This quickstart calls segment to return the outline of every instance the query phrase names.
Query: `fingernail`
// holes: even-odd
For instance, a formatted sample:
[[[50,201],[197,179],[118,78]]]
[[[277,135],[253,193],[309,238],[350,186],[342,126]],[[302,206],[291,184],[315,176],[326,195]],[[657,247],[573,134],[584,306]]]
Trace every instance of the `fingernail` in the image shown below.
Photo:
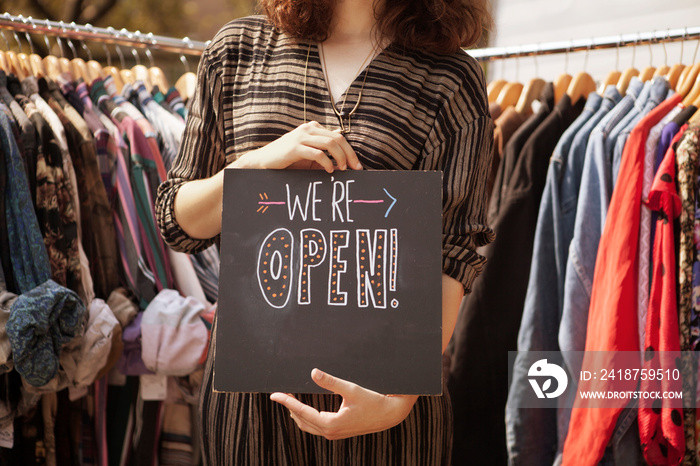
[[[363,168],[362,164],[358,161],[358,162],[355,167],[354,169],[357,170],[362,170]]]
[[[314,367],[311,374],[313,379],[317,380],[321,380],[323,377],[323,372],[315,368]]]

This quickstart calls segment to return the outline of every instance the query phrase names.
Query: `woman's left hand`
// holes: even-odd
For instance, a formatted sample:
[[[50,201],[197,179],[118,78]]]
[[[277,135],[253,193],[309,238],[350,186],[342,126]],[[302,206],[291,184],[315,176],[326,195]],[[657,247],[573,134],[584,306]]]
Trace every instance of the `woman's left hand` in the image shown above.
[[[382,431],[395,426],[401,422],[407,417],[416,401],[418,396],[382,395],[353,383],[327,374],[315,368],[311,375],[315,383],[321,387],[341,396],[343,400],[339,412],[322,412],[302,403],[289,394],[279,393],[274,393],[270,396],[271,400],[278,402],[290,410],[291,416],[301,430],[311,434],[322,436],[330,440],[335,440]]]

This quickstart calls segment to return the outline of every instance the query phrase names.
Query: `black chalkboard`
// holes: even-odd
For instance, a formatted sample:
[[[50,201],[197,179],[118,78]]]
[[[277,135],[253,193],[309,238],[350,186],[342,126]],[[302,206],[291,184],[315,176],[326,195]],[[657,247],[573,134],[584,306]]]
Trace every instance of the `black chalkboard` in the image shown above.
[[[227,169],[224,176],[220,282],[217,322],[214,386],[216,391],[317,393],[324,392],[309,377],[313,367],[385,394],[441,394],[441,192],[441,172],[395,171],[348,171],[331,174],[318,170],[253,170]]]

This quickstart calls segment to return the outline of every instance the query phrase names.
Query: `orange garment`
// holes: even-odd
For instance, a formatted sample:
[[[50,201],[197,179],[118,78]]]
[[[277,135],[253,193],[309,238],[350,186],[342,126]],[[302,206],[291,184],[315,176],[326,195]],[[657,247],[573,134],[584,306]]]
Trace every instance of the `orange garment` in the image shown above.
[[[624,148],[618,181],[613,193],[596,260],[585,347],[584,367],[591,351],[605,351],[611,360],[616,351],[639,351],[637,328],[638,245],[644,156],[646,140],[650,129],[660,121],[670,110],[682,100],[680,94],[676,94],[663,102],[643,118],[632,131]],[[606,446],[614,431],[616,422],[623,408],[588,408],[591,401],[577,398],[572,413],[568,435],[563,449],[563,465],[596,466],[603,456]],[[590,384],[592,389],[602,381],[596,380]]]

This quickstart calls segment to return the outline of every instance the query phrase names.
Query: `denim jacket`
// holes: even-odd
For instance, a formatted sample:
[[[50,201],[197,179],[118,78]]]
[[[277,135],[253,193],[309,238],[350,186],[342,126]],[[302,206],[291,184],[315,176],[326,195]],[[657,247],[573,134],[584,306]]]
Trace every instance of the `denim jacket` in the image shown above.
[[[631,110],[643,87],[641,80],[633,79],[628,88],[627,95],[622,98],[611,86],[606,92],[611,92],[608,106],[616,100],[614,107],[605,113],[605,100],[598,114],[599,120],[592,129],[586,143],[576,147],[584,156],[573,237],[569,247],[564,284],[564,294],[558,338],[564,361],[570,374],[579,374],[582,361],[569,352],[585,350],[587,324],[596,255],[612,192],[612,160],[614,147],[606,143],[610,134]],[[620,416],[613,442],[616,446],[611,457],[603,459],[614,464],[624,458],[634,463],[639,454],[638,437],[634,437],[636,411],[630,407]],[[559,415],[559,455],[567,434],[574,398],[565,399]],[[576,384],[576,378],[572,377],[572,386]]]
[[[609,134],[631,109],[643,85],[639,79],[632,79],[627,94],[606,114],[599,121],[591,132],[586,145],[581,182],[577,204],[573,238],[569,248],[565,277],[563,306],[559,334],[560,349],[565,352],[584,351],[585,347],[588,314],[594,269],[598,246],[612,192],[612,153],[608,155],[605,149],[605,144]],[[570,373],[578,374],[581,367],[581,361],[564,356]]]
[[[563,134],[557,144],[550,160],[545,187],[540,204],[534,240],[533,255],[522,320],[518,337],[518,351],[558,351],[557,333],[560,319],[564,274],[569,242],[573,233],[575,202],[563,206],[561,198],[569,198],[572,176],[567,171],[567,160],[571,146],[577,134],[597,111],[603,98],[595,93],[591,93],[582,112]],[[532,390],[527,380],[529,366],[532,362],[521,352],[516,358],[513,370],[513,378],[506,408],[506,436],[510,465],[552,465],[557,447],[557,414],[555,410],[545,409],[527,409],[521,407],[523,392]]]
[[[657,77],[652,81],[648,81],[645,85],[645,90],[649,90],[645,100],[641,96],[635,103],[635,105],[626,118],[618,127],[620,128],[619,133],[615,141],[613,156],[613,187],[615,184],[621,163],[624,146],[631,132],[640,120],[643,117],[666,99],[669,89],[669,83],[664,77]]]

